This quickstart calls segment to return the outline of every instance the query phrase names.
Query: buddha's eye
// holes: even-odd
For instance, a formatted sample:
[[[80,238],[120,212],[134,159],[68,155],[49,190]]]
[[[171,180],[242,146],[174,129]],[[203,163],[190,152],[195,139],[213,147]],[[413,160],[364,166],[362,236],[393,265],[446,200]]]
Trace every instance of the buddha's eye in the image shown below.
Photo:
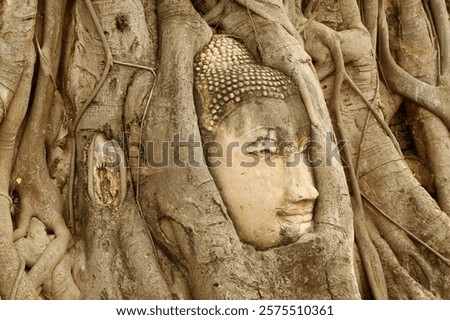
[[[262,138],[259,138],[255,141],[249,144],[248,145],[245,149],[245,153],[250,154],[252,154],[260,156],[267,156],[276,155],[279,153],[278,144],[276,140],[265,137],[260,137]]]
[[[295,145],[290,144],[288,145],[286,145],[283,149],[282,154],[286,159],[290,159],[297,151],[294,146]]]
[[[302,156],[309,160],[310,158],[311,160],[311,154],[312,148],[310,143],[304,143],[301,149]]]

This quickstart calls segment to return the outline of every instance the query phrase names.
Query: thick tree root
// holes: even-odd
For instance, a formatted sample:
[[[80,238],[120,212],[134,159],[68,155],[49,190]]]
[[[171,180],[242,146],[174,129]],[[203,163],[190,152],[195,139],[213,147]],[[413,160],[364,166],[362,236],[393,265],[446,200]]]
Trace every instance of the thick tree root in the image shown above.
[[[76,234],[75,225],[74,200],[74,188],[76,168],[76,137],[77,129],[81,119],[92,102],[103,86],[111,69],[114,64],[150,71],[156,79],[156,75],[154,69],[146,66],[114,60],[112,54],[111,48],[110,48],[103,29],[92,4],[91,0],[84,0],[91,18],[94,23],[97,32],[100,37],[103,48],[106,56],[105,67],[99,80],[91,93],[78,112],[76,117],[72,124],[71,137],[73,139],[72,148],[72,154],[69,181],[69,220],[70,224],[69,226],[73,234]],[[145,117],[152,96],[154,84],[150,92],[150,96],[147,103],[146,110],[143,117]],[[140,132],[140,138],[142,135],[142,130],[143,120],[142,122]],[[136,185],[139,186],[139,181]]]
[[[380,214],[388,220],[393,224],[397,226],[399,229],[403,231],[416,241],[426,248],[443,262],[449,266],[450,268],[450,260],[446,258],[441,254],[430,246],[425,242],[418,237],[413,233],[408,230],[386,213],[368,197],[366,195],[362,194],[363,198]]]
[[[400,67],[394,60],[390,51],[388,30],[388,26],[385,13],[385,8],[382,1],[379,10],[379,33],[380,55],[380,62],[383,69],[384,76],[390,88],[394,91],[416,102],[426,109],[434,114],[450,129],[450,111],[445,107],[445,102],[450,100],[449,93],[449,81],[444,80],[450,78],[450,69],[443,66],[448,64],[449,58],[445,58],[445,62],[441,62],[443,67],[446,71],[442,77],[443,81],[438,86],[430,85],[417,79]],[[448,31],[441,35],[446,39],[439,39],[441,43],[444,41],[445,55],[448,56]],[[446,24],[448,27],[448,18]],[[437,0],[435,3],[441,2]]]
[[[8,298],[10,300],[15,300],[17,296],[18,289],[22,274],[23,274],[25,267],[25,259],[21,257],[20,260],[20,264],[16,274],[12,288]]]
[[[433,293],[426,289],[413,279],[404,268],[399,263],[396,256],[392,251],[385,239],[383,239],[378,231],[371,221],[368,221],[368,228],[370,236],[379,253],[385,270],[389,270],[392,271],[386,274],[386,279],[390,285],[388,287],[390,299],[434,299],[437,297]]]
[[[430,3],[426,3],[416,0],[411,0],[392,4],[394,10],[399,13],[398,20],[389,19],[390,23],[389,28],[393,29],[401,27],[402,33],[401,37],[390,39],[390,45],[394,44],[396,60],[401,67],[414,77],[430,85],[437,85],[441,83],[441,65],[445,64],[439,55],[447,51],[446,47],[440,48],[439,40],[446,37],[443,33],[446,27],[435,25],[431,11],[436,9],[434,4],[430,10]],[[450,157],[450,134],[448,129],[439,118],[413,101],[406,101],[407,122],[414,137],[414,143],[417,154],[423,164],[427,164],[431,171],[429,177],[437,195],[437,201],[441,209],[450,215],[450,185],[447,180],[450,175],[450,167],[448,161]],[[441,32],[435,32],[438,28],[442,28]],[[439,16],[435,21],[441,23]]]
[[[41,60],[41,66],[37,84],[36,94],[31,108],[31,112],[18,154],[15,173],[23,182],[17,186],[19,193],[22,209],[18,217],[16,229],[13,236],[15,240],[26,234],[31,217],[36,216],[46,225],[48,229],[54,232],[56,237],[49,245],[40,258],[28,273],[28,277],[36,290],[42,285],[46,279],[50,277],[55,267],[63,257],[68,248],[71,237],[69,232],[61,215],[62,211],[62,200],[60,192],[49,176],[45,155],[45,133],[55,90],[55,80],[61,50],[62,22],[65,10],[65,1],[60,1],[56,7],[46,2],[44,26],[43,47],[39,49]],[[36,164],[31,167],[29,163]]]
[[[141,10],[140,4],[130,6],[131,1],[116,1],[114,8],[105,4],[93,2],[88,10],[89,3],[78,3],[73,7],[77,28],[73,30],[77,45],[88,49],[92,55],[87,56],[85,51],[68,52],[70,56],[65,72],[69,76],[82,77],[88,74],[97,80],[91,82],[81,91],[76,82],[68,82],[66,94],[78,104],[76,120],[76,135],[72,134],[70,138],[76,137],[76,154],[71,154],[77,160],[71,164],[72,177],[70,179],[73,186],[75,174],[77,178],[76,186],[71,187],[70,193],[76,203],[71,200],[70,206],[76,208],[76,216],[71,217],[76,225],[76,236],[82,238],[78,247],[82,246],[82,242],[86,243],[85,253],[79,253],[86,256],[86,263],[77,265],[75,278],[82,283],[80,287],[83,298],[126,298],[153,299],[168,298],[169,294],[159,268],[157,258],[151,245],[152,239],[143,220],[139,220],[139,215],[133,198],[132,185],[127,178],[127,169],[128,161],[125,157],[124,147],[111,141],[119,141],[127,128],[130,112],[134,118],[142,117],[142,112],[137,112],[136,105],[122,105],[126,97],[132,96],[128,91],[137,75],[141,73],[138,69],[155,74],[153,69],[142,64],[154,62],[149,51],[155,50],[145,29],[146,17]],[[114,22],[119,11],[123,17],[134,17],[129,20],[126,32],[115,27]],[[105,73],[104,69],[105,52],[133,63],[118,61],[112,58],[113,69]],[[87,113],[106,112],[104,117],[88,117]],[[108,39],[100,41],[101,34]],[[83,261],[81,255],[77,260]],[[105,263],[111,267],[104,268]],[[125,117],[125,125],[121,122]],[[110,150],[105,149],[109,144]]]
[[[45,224],[36,218],[32,218],[28,229],[26,238],[22,238],[15,242],[15,246],[19,254],[28,268],[32,269],[37,264],[48,247],[55,239],[55,234],[48,235],[45,228]],[[78,287],[76,286],[72,277],[71,270],[73,262],[69,257],[69,253],[64,252],[64,256],[60,262],[58,262],[51,275],[43,281],[42,295],[49,299],[78,299],[80,295]]]
[[[28,107],[35,59],[35,53],[32,40],[35,29],[35,19],[37,12],[37,1],[9,1],[2,3],[1,18],[3,22],[0,31],[1,44],[0,49],[0,107],[1,111],[0,132],[0,190],[2,194],[0,202],[0,285],[0,296],[6,300],[12,293],[14,298],[20,299],[31,298],[38,298],[28,279],[17,272],[22,264],[13,245],[13,223],[11,215],[12,209],[9,193],[9,185],[11,178],[11,172],[16,151],[15,146],[18,142],[17,137]]]

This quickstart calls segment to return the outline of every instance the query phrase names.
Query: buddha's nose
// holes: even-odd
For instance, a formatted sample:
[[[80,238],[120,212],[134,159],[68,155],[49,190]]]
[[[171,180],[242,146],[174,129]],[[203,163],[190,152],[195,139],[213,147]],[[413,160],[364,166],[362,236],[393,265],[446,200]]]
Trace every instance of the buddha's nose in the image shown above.
[[[286,194],[287,200],[292,202],[307,201],[314,201],[318,197],[319,193],[315,187],[312,172],[303,161],[293,166],[286,168]]]

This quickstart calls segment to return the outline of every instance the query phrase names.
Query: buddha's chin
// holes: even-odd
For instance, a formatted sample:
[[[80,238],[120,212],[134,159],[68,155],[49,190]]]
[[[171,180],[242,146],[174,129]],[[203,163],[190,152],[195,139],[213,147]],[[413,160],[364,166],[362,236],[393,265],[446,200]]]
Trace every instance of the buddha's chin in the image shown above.
[[[281,229],[280,234],[281,238],[280,245],[287,245],[295,242],[301,238],[304,235],[313,231],[314,224],[312,219],[295,223],[281,223]]]
[[[304,235],[309,233],[313,231],[314,224],[312,220],[308,220],[308,221],[296,223],[280,223],[280,227],[278,235],[270,240],[262,241],[261,239],[255,240],[256,239],[251,239],[244,241],[254,246],[258,250],[265,250],[282,246],[288,245],[294,243],[300,239]]]

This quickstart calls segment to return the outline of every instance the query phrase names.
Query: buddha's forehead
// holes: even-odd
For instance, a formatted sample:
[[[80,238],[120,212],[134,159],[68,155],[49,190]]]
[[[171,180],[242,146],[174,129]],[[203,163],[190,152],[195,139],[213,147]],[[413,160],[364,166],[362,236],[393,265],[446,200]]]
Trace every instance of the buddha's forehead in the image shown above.
[[[265,98],[266,99],[252,99],[242,103],[240,107],[235,109],[227,115],[219,125],[218,130],[221,134],[225,134],[230,140],[238,140],[242,137],[247,136],[251,136],[253,132],[261,132],[274,130],[283,135],[283,139],[293,139],[299,135],[304,136],[309,135],[309,124],[307,116],[297,95],[290,98],[285,100]]]

